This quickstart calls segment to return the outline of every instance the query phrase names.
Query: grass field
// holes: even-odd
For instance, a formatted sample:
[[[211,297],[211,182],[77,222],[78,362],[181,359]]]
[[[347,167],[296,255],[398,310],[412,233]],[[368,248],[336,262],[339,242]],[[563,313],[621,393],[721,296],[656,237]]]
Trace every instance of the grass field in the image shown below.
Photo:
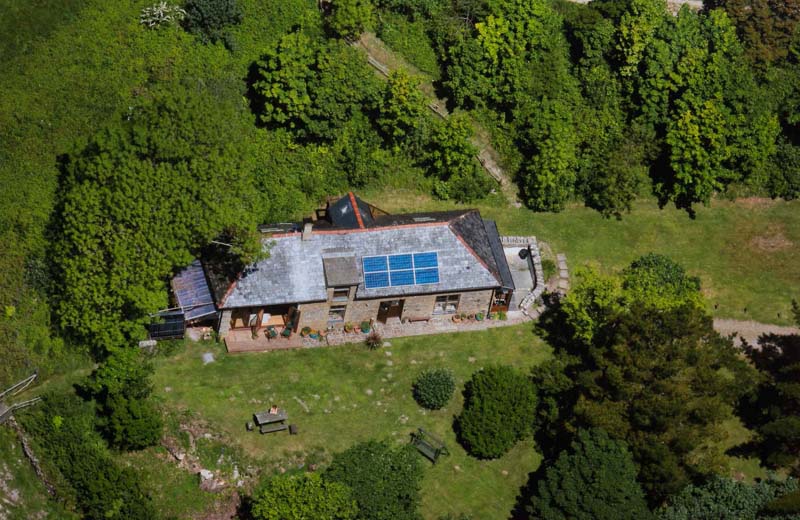
[[[190,344],[180,354],[157,361],[156,393],[169,410],[189,410],[209,422],[267,470],[291,469],[288,461],[328,461],[331,455],[365,439],[385,439],[400,444],[408,443],[410,433],[421,426],[443,438],[452,454],[433,466],[426,462],[422,510],[426,519],[448,514],[470,513],[476,518],[505,518],[514,505],[516,493],[541,460],[531,441],[523,442],[501,459],[481,462],[468,456],[455,440],[451,422],[462,406],[460,390],[445,409],[434,412],[422,410],[411,397],[411,382],[423,368],[444,366],[453,370],[460,388],[473,372],[490,362],[509,363],[524,371],[550,356],[550,349],[532,333],[530,324],[472,333],[393,339],[391,347],[370,351],[359,345],[330,348],[229,356],[215,343]],[[264,435],[244,430],[253,412],[268,408],[273,402],[286,409],[301,433],[293,437],[283,433]],[[210,350],[218,360],[203,366],[201,355]],[[206,457],[213,464],[213,454]]]
[[[696,218],[692,220],[685,212],[670,208],[659,209],[655,201],[645,200],[636,203],[632,212],[620,221],[604,218],[594,211],[575,204],[559,214],[535,213],[524,208],[511,208],[496,196],[475,205],[485,217],[495,219],[502,234],[536,236],[550,245],[554,251],[566,253],[570,269],[589,264],[608,270],[623,268],[638,256],[651,251],[666,254],[682,264],[691,274],[699,276],[711,312],[718,317],[753,320],[784,325],[791,324],[791,298],[800,299],[800,201],[749,199],[734,202],[715,200],[710,207],[698,207]],[[393,190],[360,193],[364,199],[389,212],[401,212],[452,209],[455,203],[436,200],[413,191]]]

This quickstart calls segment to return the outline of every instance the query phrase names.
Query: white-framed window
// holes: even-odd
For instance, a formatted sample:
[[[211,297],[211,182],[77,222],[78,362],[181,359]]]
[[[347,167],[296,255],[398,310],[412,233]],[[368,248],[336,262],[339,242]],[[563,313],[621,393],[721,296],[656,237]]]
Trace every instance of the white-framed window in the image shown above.
[[[436,299],[433,312],[435,314],[453,314],[457,312],[460,298],[460,295],[456,294],[457,295],[452,295],[438,296]]]
[[[346,306],[342,305],[336,306],[331,306],[329,310],[328,317],[328,324],[339,323],[344,322],[346,311]]]
[[[348,301],[349,297],[350,290],[349,286],[344,288],[334,288],[333,293],[332,301],[336,302],[343,301]]]

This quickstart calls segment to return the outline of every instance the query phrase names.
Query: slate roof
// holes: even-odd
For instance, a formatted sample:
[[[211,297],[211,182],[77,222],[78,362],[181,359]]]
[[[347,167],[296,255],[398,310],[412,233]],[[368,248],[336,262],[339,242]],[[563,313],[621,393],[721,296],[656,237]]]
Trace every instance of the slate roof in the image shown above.
[[[345,253],[344,256],[323,256],[322,260],[327,287],[346,286],[357,285],[361,279],[361,275],[356,257],[351,253]]]
[[[327,287],[357,285],[356,298],[372,298],[499,288],[513,289],[514,285],[495,223],[481,218],[478,210],[467,210],[391,215],[349,194],[336,201],[328,204],[326,220],[313,222],[311,233],[302,241],[302,224],[282,224],[261,226],[264,247],[269,248],[270,257],[254,265],[249,266],[237,277],[229,265],[204,255],[204,265],[218,309],[229,308],[300,303],[327,300]],[[363,285],[362,257],[433,251],[437,252],[439,267],[439,282],[434,284],[386,287],[368,289]]]
[[[503,286],[498,276],[482,257],[471,246],[478,246],[476,239],[481,236],[488,242],[486,231],[482,224],[479,229],[473,217],[468,217],[468,225],[454,225],[454,221],[439,221],[397,226],[377,227],[355,230],[317,230],[304,242],[301,233],[276,234],[264,241],[271,243],[270,257],[249,268],[236,282],[223,301],[218,303],[219,308],[227,308],[321,301],[328,299],[324,264],[325,255],[345,255],[356,259],[359,280],[356,298],[369,298],[495,288]],[[366,256],[421,252],[434,251],[438,253],[440,282],[435,284],[369,289],[364,288],[360,258]],[[491,262],[496,267],[496,262],[490,248],[481,246],[482,254],[491,256]]]

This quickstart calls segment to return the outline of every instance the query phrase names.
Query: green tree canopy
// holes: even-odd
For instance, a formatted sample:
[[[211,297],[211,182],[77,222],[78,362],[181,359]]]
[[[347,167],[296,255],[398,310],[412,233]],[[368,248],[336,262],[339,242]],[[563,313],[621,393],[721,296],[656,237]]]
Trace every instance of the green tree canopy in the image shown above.
[[[379,88],[378,82],[361,54],[340,41],[319,43],[298,30],[284,36],[268,49],[255,66],[252,88],[256,103],[255,109],[261,122],[268,126],[289,128],[295,135],[305,139],[332,140],[346,123],[363,110],[364,106],[374,104]]]
[[[489,180],[486,174],[479,169],[476,158],[477,150],[470,142],[473,131],[469,122],[464,116],[453,115],[443,122],[437,121],[431,133],[430,143],[425,163],[439,180],[434,189],[436,195],[444,199],[452,198],[459,202],[470,201],[484,196],[489,190]]]
[[[500,457],[510,450],[516,442],[531,434],[537,399],[535,389],[528,377],[509,366],[493,365],[474,373],[471,379],[466,383],[464,391],[465,400],[463,410],[456,420],[459,440],[470,454],[479,458],[490,459]]]
[[[255,520],[350,520],[356,518],[357,506],[350,489],[344,484],[324,480],[318,473],[305,473],[298,475],[283,475],[270,478],[253,497],[252,515]]]
[[[730,20],[719,10],[698,14],[684,7],[677,16],[657,24],[641,51],[634,54],[642,60],[631,62],[641,71],[636,77],[638,88],[634,101],[641,104],[640,117],[664,136],[663,156],[655,166],[655,191],[662,202],[673,201],[679,207],[690,208],[694,202],[708,203],[715,192],[721,191],[732,182],[751,180],[755,183],[775,148],[775,140],[779,131],[776,118],[765,111],[759,100],[759,89],[752,73],[743,59],[743,51]]]
[[[400,70],[390,73],[388,82],[385,86],[378,104],[378,114],[376,122],[385,137],[389,142],[397,145],[411,138],[421,128],[426,112],[424,94],[418,89],[420,80]]]
[[[115,348],[87,380],[84,387],[96,402],[98,414],[97,426],[112,447],[127,450],[139,449],[156,444],[161,436],[162,425],[161,414],[149,398],[152,391],[151,376],[154,370],[152,364],[143,358],[140,350],[131,348]]]
[[[543,479],[538,481],[535,493],[528,508],[532,519],[543,520],[645,520],[651,516],[646,503],[644,493],[636,480],[637,470],[625,443],[611,439],[603,430],[579,430],[569,449],[561,452],[553,464],[547,467]]]
[[[720,337],[713,329],[712,321],[692,294],[697,291],[671,263],[645,258],[633,263],[622,277],[592,274],[576,284],[564,303],[543,320],[543,325],[556,347],[556,359],[534,370],[534,382],[539,389],[541,406],[537,415],[543,433],[551,436],[550,442],[564,442],[558,436],[578,428],[603,428],[613,438],[626,441],[632,452],[638,469],[638,478],[654,503],[681,489],[694,474],[724,469],[724,458],[708,446],[711,441],[720,438],[724,422],[733,419],[733,407],[754,379],[753,369],[740,358],[730,339]],[[674,301],[675,291],[669,288],[663,291],[645,290],[655,278],[676,275],[671,286],[683,288]]]
[[[701,485],[689,484],[657,511],[658,520],[755,520],[759,518],[772,518],[778,520],[782,517],[764,516],[759,514],[766,505],[775,499],[798,489],[798,482],[791,478],[785,481],[769,479],[750,484],[720,477],[713,477]]]
[[[355,445],[341,453],[336,454],[324,475],[325,480],[341,483],[351,488],[359,510],[356,518],[364,520],[417,520],[421,517],[417,511],[420,501],[420,481],[422,477],[422,471],[417,454],[410,447],[393,448],[384,442],[369,441]]]
[[[328,13],[325,21],[330,31],[335,35],[344,38],[348,38],[357,39],[365,29],[369,27],[372,16],[372,4],[370,0],[329,0],[327,7]]]
[[[57,309],[62,328],[97,351],[127,344],[129,338],[141,337],[149,313],[167,307],[165,280],[175,269],[189,264],[200,247],[228,228],[254,228],[260,214],[258,193],[251,177],[248,147],[252,130],[238,126],[243,122],[236,112],[242,108],[185,86],[170,91],[165,87],[129,110],[65,158],[53,253],[59,279]],[[232,142],[230,135],[240,135],[240,139]]]
[[[800,474],[800,335],[795,334],[783,335],[770,334],[759,337],[757,346],[747,346],[746,351],[747,356],[760,373],[760,381],[755,391],[742,402],[740,407],[742,414],[749,426],[755,429],[758,434],[757,447],[761,458],[769,467],[786,468]]]
[[[227,30],[229,26],[241,24],[243,17],[243,13],[236,0],[187,0],[185,6],[186,16],[184,20],[184,25],[188,31],[199,36],[204,43],[214,43],[218,41],[224,41],[229,48],[231,44],[230,35]]]

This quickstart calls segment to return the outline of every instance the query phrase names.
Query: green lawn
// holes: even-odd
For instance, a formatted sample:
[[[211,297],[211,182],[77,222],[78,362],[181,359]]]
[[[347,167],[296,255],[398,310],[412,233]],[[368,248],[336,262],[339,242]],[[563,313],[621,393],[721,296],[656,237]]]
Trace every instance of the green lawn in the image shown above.
[[[632,212],[620,221],[604,218],[594,211],[575,204],[559,214],[533,212],[524,208],[511,208],[495,196],[477,205],[485,217],[496,219],[501,233],[515,235],[534,235],[551,246],[554,251],[566,253],[570,270],[589,263],[603,269],[620,269],[642,254],[653,251],[669,255],[701,279],[703,290],[714,316],[737,319],[746,319],[785,325],[791,324],[790,303],[792,298],[800,298],[800,201],[747,200],[736,202],[715,200],[710,207],[698,207],[696,219],[691,219],[685,212],[670,208],[659,209],[654,201],[643,200],[636,203]],[[410,190],[361,192],[364,199],[387,211],[397,212],[453,209],[454,203],[435,200]]]
[[[451,453],[436,466],[427,465],[423,491],[423,515],[432,519],[448,513],[470,513],[476,518],[506,518],[514,503],[517,491],[541,460],[531,441],[523,442],[503,458],[484,462],[469,458],[455,440],[452,428],[453,416],[460,411],[462,401],[460,393],[441,411],[431,412],[421,409],[411,397],[411,382],[423,368],[444,366],[454,370],[460,389],[471,373],[490,362],[509,363],[525,371],[550,356],[550,349],[532,333],[530,324],[479,332],[396,339],[391,339],[391,347],[368,351],[361,345],[243,355],[228,355],[215,343],[190,344],[175,356],[158,359],[155,378],[156,393],[168,410],[190,411],[205,420],[267,470],[288,469],[299,462],[328,461],[331,455],[357,442],[375,438],[403,444],[417,427],[423,427],[445,439]],[[293,437],[283,432],[264,436],[244,429],[253,412],[268,408],[273,402],[286,409],[301,433]],[[203,366],[201,355],[209,350],[217,356],[216,362]]]

